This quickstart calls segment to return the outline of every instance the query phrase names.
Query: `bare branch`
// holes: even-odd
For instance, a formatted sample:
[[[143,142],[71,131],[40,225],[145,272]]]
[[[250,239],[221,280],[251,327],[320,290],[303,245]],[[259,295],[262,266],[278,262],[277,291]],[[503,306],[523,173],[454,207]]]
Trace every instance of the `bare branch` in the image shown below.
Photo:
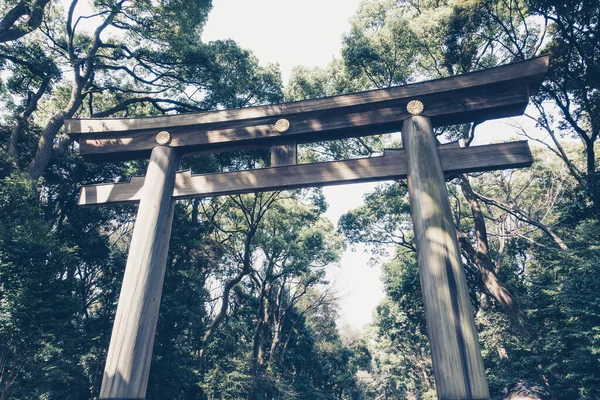
[[[475,192],[473,193],[476,197],[484,202],[492,205],[512,215],[521,221],[534,226],[540,229],[553,239],[557,246],[563,250],[568,250],[568,248],[564,242],[546,225],[527,216],[523,210],[514,203],[511,207],[496,200]]]

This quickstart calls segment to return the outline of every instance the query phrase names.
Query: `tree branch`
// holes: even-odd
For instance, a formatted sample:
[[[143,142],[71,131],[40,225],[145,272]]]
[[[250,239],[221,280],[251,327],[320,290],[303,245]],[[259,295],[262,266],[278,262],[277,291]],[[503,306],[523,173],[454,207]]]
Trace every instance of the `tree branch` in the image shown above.
[[[30,33],[36,29],[41,25],[43,19],[44,9],[50,0],[34,0],[28,5],[29,1],[22,0],[17,4],[0,20],[0,43],[16,40]],[[17,24],[23,17],[27,17],[22,24]]]

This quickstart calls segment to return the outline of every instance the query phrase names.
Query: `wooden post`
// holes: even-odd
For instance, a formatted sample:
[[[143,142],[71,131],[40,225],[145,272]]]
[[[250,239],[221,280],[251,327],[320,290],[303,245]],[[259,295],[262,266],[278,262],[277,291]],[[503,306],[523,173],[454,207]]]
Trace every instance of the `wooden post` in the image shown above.
[[[413,116],[403,122],[402,139],[408,163],[408,185],[411,209],[418,254],[418,263],[434,372],[438,398],[444,400],[489,399],[489,393],[474,320],[473,310],[469,300],[468,289],[463,268],[442,169],[430,119],[423,116]]]
[[[271,167],[291,165],[297,165],[297,145],[296,141],[291,141],[288,143],[271,147]]]
[[[175,149],[163,146],[156,146],[152,151],[134,229],[120,295],[106,363],[100,395],[100,399],[141,399],[145,398],[166,264],[175,202],[172,197],[176,171],[181,158]]]

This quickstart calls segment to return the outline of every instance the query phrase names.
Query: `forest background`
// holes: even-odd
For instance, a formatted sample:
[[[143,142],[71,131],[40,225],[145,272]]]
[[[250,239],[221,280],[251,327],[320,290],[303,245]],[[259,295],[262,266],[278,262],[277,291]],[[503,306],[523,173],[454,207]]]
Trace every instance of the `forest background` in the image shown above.
[[[543,136],[517,125],[514,132],[537,143],[531,169],[455,176],[447,182],[492,396],[498,400],[505,385],[522,379],[546,388],[554,399],[600,399],[600,222],[600,189],[598,165],[600,63],[599,2],[536,0],[365,1],[351,20],[351,29],[342,37],[342,53],[325,68],[296,68],[284,87],[278,65],[262,65],[252,53],[230,40],[201,42],[201,33],[212,4],[207,0],[95,0],[89,16],[78,1],[4,0],[0,6],[0,399],[89,399],[97,396],[135,213],[135,206],[80,209],[75,204],[80,185],[123,180],[144,172],[146,162],[85,164],[63,129],[65,118],[142,116],[205,111],[328,96],[455,75],[546,54],[551,55],[551,71],[527,112]],[[425,326],[405,182],[384,183],[366,196],[364,205],[343,215],[336,229],[323,215],[327,206],[321,189],[316,189],[183,201],[177,203],[147,399],[434,399],[435,392]],[[337,295],[326,280],[325,268],[338,260],[347,243],[367,245],[376,264],[390,255],[381,250],[393,248],[392,257],[382,265],[385,297],[378,307],[372,325],[360,335],[341,335],[336,326]],[[394,144],[395,136],[379,136],[307,145],[300,148],[301,162],[371,156]],[[268,166],[270,156],[268,150],[187,157],[182,163],[197,174]],[[435,131],[441,143],[456,140],[470,146],[479,122]]]

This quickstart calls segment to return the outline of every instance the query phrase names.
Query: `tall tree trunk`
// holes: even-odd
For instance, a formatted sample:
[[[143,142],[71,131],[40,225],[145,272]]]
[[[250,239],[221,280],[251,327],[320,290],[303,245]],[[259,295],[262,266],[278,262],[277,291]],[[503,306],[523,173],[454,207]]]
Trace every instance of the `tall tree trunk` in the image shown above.
[[[600,211],[600,174],[596,170],[596,160],[594,144],[595,144],[596,140],[592,140],[590,145],[586,146],[587,172],[587,184],[589,197],[593,205],[595,210]],[[596,138],[598,133],[594,134]]]
[[[38,146],[34,157],[28,166],[27,171],[33,180],[37,180],[43,173],[49,164],[53,155],[54,139],[64,124],[64,120],[72,117],[82,103],[82,97],[80,93],[75,93],[71,101],[65,110],[53,116],[44,129],[38,143]]]
[[[9,140],[8,153],[12,159],[13,166],[19,169],[19,157],[18,146],[22,132],[25,128],[30,117],[37,108],[38,103],[43,94],[46,92],[50,82],[50,78],[45,78],[37,91],[31,96],[25,109],[17,116],[17,124],[13,129]]]
[[[484,217],[476,197],[473,191],[467,176],[463,174],[459,178],[462,191],[469,204],[474,223],[474,231],[476,243],[474,248],[466,235],[460,235],[459,240],[463,248],[472,258],[481,274],[481,278],[486,289],[495,300],[504,310],[509,318],[518,325],[521,329],[525,329],[526,318],[514,296],[510,292],[502,283],[495,272],[496,268],[490,254]]]
[[[268,368],[272,368],[276,350],[279,344],[282,325],[282,320],[287,313],[287,309],[283,312],[281,311],[283,306],[282,302],[283,298],[283,294],[285,290],[285,278],[281,283],[278,289],[277,297],[276,298],[278,303],[274,305],[273,320],[273,336],[269,352],[268,361]]]
[[[206,353],[206,349],[217,329],[225,317],[228,309],[230,292],[250,271],[243,270],[225,284],[222,299],[221,307],[218,313],[210,325],[209,329],[202,338],[202,342],[199,354],[199,360],[200,370],[202,372]]]
[[[279,345],[280,340],[280,336],[281,324],[279,321],[274,321],[273,328],[273,336],[270,348],[268,360],[268,368],[272,368],[276,350],[278,345]]]
[[[232,289],[247,275],[251,273],[251,248],[250,243],[256,231],[256,226],[253,226],[247,234],[244,249],[243,268],[235,277],[227,281],[224,287],[222,298],[222,303],[218,313],[215,317],[210,325],[208,331],[203,335],[199,354],[199,371],[203,371],[207,347],[219,326],[227,314],[229,303],[229,297]]]
[[[263,333],[266,322],[266,318],[267,314],[266,309],[268,305],[267,298],[268,275],[266,273],[261,285],[257,319],[257,323],[253,337],[253,347],[250,371],[250,376],[257,377],[258,369],[262,356],[261,351],[263,339]]]

